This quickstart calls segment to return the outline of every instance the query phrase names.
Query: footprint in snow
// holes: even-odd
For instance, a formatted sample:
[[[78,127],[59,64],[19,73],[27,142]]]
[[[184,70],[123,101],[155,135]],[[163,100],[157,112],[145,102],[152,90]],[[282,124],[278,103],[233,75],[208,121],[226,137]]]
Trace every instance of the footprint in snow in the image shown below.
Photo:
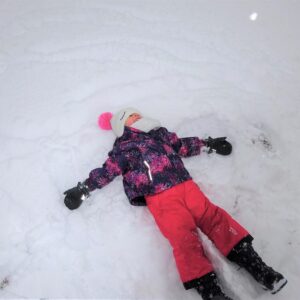
[[[264,149],[268,151],[273,152],[273,147],[271,142],[262,132],[258,137],[254,138],[252,138],[252,143],[255,144],[261,145]]]
[[[7,277],[3,279],[0,283],[0,289],[2,290],[8,286],[9,284],[9,280]]]

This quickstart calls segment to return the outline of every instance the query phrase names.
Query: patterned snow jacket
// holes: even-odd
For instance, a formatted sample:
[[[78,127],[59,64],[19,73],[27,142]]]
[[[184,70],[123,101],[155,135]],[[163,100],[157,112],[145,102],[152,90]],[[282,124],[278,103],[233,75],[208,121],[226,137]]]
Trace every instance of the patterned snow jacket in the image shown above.
[[[123,135],[116,139],[112,149],[109,153],[107,159],[101,168],[97,168],[91,171],[88,178],[85,182],[91,191],[97,188],[102,188],[110,182],[117,176],[122,174],[125,192],[129,200],[132,205],[146,205],[145,201],[140,201],[145,195],[153,195],[161,192],[187,180],[192,178],[186,169],[180,157],[187,157],[200,154],[200,149],[204,144],[202,140],[197,137],[178,138],[176,134],[169,131],[163,127],[149,131],[148,133],[126,126]]]

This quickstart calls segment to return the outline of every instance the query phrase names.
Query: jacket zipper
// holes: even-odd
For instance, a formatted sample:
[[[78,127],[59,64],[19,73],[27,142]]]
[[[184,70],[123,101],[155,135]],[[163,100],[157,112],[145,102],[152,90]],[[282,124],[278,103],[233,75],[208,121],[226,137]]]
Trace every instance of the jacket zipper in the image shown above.
[[[143,161],[146,166],[148,170],[148,175],[151,182],[153,181],[152,175],[151,172],[150,166],[146,160]]]

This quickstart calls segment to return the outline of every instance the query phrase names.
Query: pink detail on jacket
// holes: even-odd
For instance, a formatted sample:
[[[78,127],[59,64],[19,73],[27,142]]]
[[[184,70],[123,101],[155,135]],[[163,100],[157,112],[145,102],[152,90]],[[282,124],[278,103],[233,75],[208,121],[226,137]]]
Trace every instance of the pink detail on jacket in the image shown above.
[[[181,157],[187,157],[200,154],[203,141],[197,137],[179,138],[175,133],[169,132],[166,128],[162,127],[152,130],[148,133],[125,126],[124,134],[115,141],[113,149],[109,152],[109,156],[101,168],[97,168],[91,171],[86,183],[91,191],[97,188],[102,188],[110,182],[117,176],[122,174],[123,178],[123,183],[126,195],[131,200],[137,197],[148,195],[154,195],[192,178],[182,162]]]

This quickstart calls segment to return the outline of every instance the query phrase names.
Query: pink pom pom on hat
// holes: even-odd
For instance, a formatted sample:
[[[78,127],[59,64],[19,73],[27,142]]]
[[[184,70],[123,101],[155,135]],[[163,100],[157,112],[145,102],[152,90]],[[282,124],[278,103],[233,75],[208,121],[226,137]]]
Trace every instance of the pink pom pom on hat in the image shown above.
[[[111,112],[105,112],[100,115],[99,114],[98,120],[98,124],[101,129],[106,130],[112,130],[112,127],[110,121],[112,119],[113,115]]]

